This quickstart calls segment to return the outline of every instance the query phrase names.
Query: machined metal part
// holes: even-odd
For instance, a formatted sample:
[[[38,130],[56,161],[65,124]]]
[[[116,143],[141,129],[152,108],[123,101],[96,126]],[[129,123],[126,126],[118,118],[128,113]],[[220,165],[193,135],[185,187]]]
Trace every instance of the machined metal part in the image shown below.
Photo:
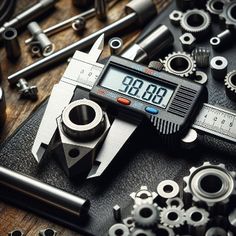
[[[183,13],[183,12],[176,10],[174,10],[170,13],[169,18],[172,24],[178,26],[180,25],[180,21],[182,17]]]
[[[130,234],[129,228],[126,225],[122,224],[118,223],[120,224],[116,224],[112,226],[111,226],[108,232],[108,235],[111,236],[116,236],[118,235],[127,236],[131,235]]]
[[[24,236],[25,235],[23,231],[19,229],[16,229],[8,233],[8,236]]]
[[[194,59],[196,62],[197,67],[201,68],[205,68],[209,67],[210,50],[209,48],[205,47],[198,47],[194,49],[191,54]]]
[[[190,149],[190,150],[196,147],[197,147],[198,141],[198,134],[196,130],[194,129],[189,129],[188,134],[187,132],[186,136],[181,139],[181,145],[186,149]]]
[[[0,129],[2,129],[5,123],[7,114],[6,113],[6,104],[4,92],[1,86],[0,88]]]
[[[235,179],[236,173],[228,171],[223,164],[215,165],[211,164],[208,162],[204,162],[203,166],[197,167],[191,167],[189,176],[184,177],[183,179],[186,185],[184,189],[184,193],[189,196],[190,196],[194,203],[202,203],[210,208],[217,205],[222,206],[220,210],[224,210],[223,208],[226,206],[232,196],[235,195]]]
[[[37,86],[29,86],[28,82],[23,78],[18,81],[17,86],[19,88],[20,98],[24,98],[32,100],[37,100],[38,96],[38,91]]]
[[[125,224],[129,229],[133,229],[135,225],[135,223],[133,217],[130,216],[124,219],[123,220],[123,224]]]
[[[105,20],[107,17],[107,1],[105,0],[94,0],[95,2],[96,15],[99,20]]]
[[[196,71],[196,77],[194,81],[201,84],[206,84],[208,80],[208,77],[206,73],[202,71]]]
[[[235,231],[236,231],[236,209],[232,209],[234,210],[228,215],[228,219],[230,226],[231,229]]]
[[[226,93],[229,98],[234,101],[236,101],[236,70],[232,70],[234,71],[229,72],[226,76],[224,81]]]
[[[157,187],[157,192],[158,196],[164,199],[174,198],[178,196],[180,191],[179,185],[174,181],[172,180],[164,180],[159,183]]]
[[[223,11],[224,4],[228,1],[226,0],[208,0],[206,6],[207,11],[211,13],[210,14],[213,16],[213,20],[215,18],[219,18],[219,16]]]
[[[182,199],[179,197],[173,197],[175,198],[171,198],[167,199],[166,204],[166,205],[170,207],[175,206],[181,209],[184,208],[184,204]]]
[[[15,73],[8,77],[9,84],[15,84],[19,78],[25,78],[43,69],[44,73],[46,67],[49,67],[57,63],[62,60],[64,60],[72,56],[75,50],[81,50],[86,48],[92,45],[97,38],[103,34],[104,34],[108,37],[134,24],[142,26],[147,23],[157,15],[156,7],[152,0],[137,0],[129,2],[126,6],[126,11],[128,15],[117,21],[105,27],[82,39],[56,52],[45,58],[34,63]]]
[[[159,224],[158,223],[157,229],[156,231],[157,235],[173,236],[175,236],[175,232],[173,231],[174,230],[166,226]]]
[[[215,50],[224,48],[230,45],[231,45],[232,36],[232,32],[228,29],[226,29],[215,37],[213,37],[210,39],[210,43],[213,49],[215,49]]]
[[[122,50],[123,45],[123,41],[122,39],[118,37],[113,37],[115,38],[111,38],[108,43],[110,50],[111,55],[116,55],[120,54],[120,53]]]
[[[135,206],[134,205],[134,209],[132,213],[133,218],[135,222],[135,225],[142,228],[149,229],[156,225],[159,219],[159,211],[156,205],[157,204],[143,204]]]
[[[34,44],[38,44],[40,46],[42,53],[43,56],[45,57],[50,55],[54,52],[55,48],[55,44],[52,43],[49,39],[46,34],[43,33],[43,31],[37,22],[31,22],[27,27],[33,38],[33,42]]]
[[[160,222],[165,226],[171,228],[178,228],[182,226],[184,224],[185,220],[185,213],[184,209],[178,208],[180,207],[172,206],[168,206],[165,208],[163,208],[160,214]]]
[[[94,163],[95,157],[98,151],[99,146],[104,139],[110,127],[110,123],[108,117],[106,113],[102,111],[101,107],[96,103],[90,100],[85,99],[81,99],[70,103],[63,111],[61,117],[58,118],[57,121],[59,133],[59,141],[55,142],[57,147],[54,150],[58,157],[61,163],[63,168],[68,176],[75,177],[80,175],[87,174],[91,170]]]
[[[12,27],[17,28],[21,27],[25,25],[29,22],[41,15],[47,11],[54,6],[57,1],[58,3],[58,0],[40,0],[35,4],[30,6],[29,8],[18,15],[16,16],[8,22],[5,22],[3,26],[0,29],[0,34],[2,34],[7,28]]]
[[[11,61],[14,61],[18,59],[21,55],[21,50],[20,45],[18,39],[18,34],[16,29],[14,28],[9,27],[2,33],[2,37],[4,41],[4,44],[8,59]]]
[[[210,62],[211,72],[212,75],[214,79],[222,81],[224,80],[226,75],[227,75],[228,65],[228,61],[225,57],[219,56],[215,56],[217,57],[213,57]]]
[[[141,236],[139,235],[144,236],[155,236],[156,234],[150,230],[137,228],[134,228],[131,233],[130,236]]]
[[[210,219],[209,218],[209,214],[205,209],[196,207],[195,206],[186,210],[185,215],[187,224],[189,229],[189,233],[192,235],[204,236],[206,231],[207,225]]]
[[[41,52],[40,48],[38,44],[31,43],[29,47],[29,50],[31,54],[31,57],[34,58],[34,57],[39,58],[41,57]]]
[[[73,30],[79,33],[83,31],[85,29],[86,25],[86,21],[84,17],[79,17],[78,19],[74,20],[74,23],[73,21],[72,26]]]
[[[57,236],[57,231],[53,229],[49,228],[45,229],[39,231],[39,236]]]
[[[180,23],[181,27],[184,32],[188,32],[194,34],[192,35],[196,36],[197,40],[201,40],[205,35],[209,34],[211,27],[211,17],[208,12],[198,9],[193,9],[185,12],[182,17]]]
[[[113,208],[113,216],[116,221],[119,222],[121,221],[121,209],[119,205],[115,205]]]
[[[87,200],[71,194],[67,192],[54,187],[44,183],[37,180],[10,170],[0,166],[0,171],[1,199],[13,202],[15,204],[26,207],[34,212],[38,213],[42,215],[58,221],[64,224],[69,223],[67,219],[71,220],[72,218],[78,221],[80,217],[80,215],[87,214],[90,207],[90,202]],[[30,200],[31,204],[27,204]],[[54,214],[56,210],[57,214]],[[17,194],[17,198],[15,197]]]
[[[161,60],[164,66],[164,70],[172,74],[175,74],[181,77],[185,77],[187,78],[193,76],[194,76],[196,69],[196,63],[194,59],[193,59],[191,55],[184,52],[175,52],[171,54],[170,54],[163,60]]]
[[[151,61],[150,63],[149,61],[148,68],[158,71],[162,71],[164,67],[162,63],[159,61]]]
[[[193,33],[185,33],[179,37],[179,39],[181,43],[183,50],[187,52],[190,52],[195,48],[196,44],[195,46],[196,38],[191,34]]]
[[[134,205],[151,204],[153,204],[157,196],[157,193],[156,192],[152,192],[148,190],[147,186],[141,186],[140,190],[136,192],[131,193],[130,195],[131,197],[134,201]]]
[[[228,234],[226,230],[220,227],[212,227],[210,228],[206,231],[205,236],[213,236],[217,235],[222,236],[228,236]]]
[[[133,60],[139,63],[143,63],[152,60],[152,58],[156,56],[161,52],[167,49],[171,46],[173,45],[174,39],[173,35],[167,26],[163,25],[158,25],[151,33],[142,38],[134,44],[123,53],[122,52],[122,57],[127,58],[131,60]]]
[[[220,17],[224,22],[227,28],[231,30],[235,30],[236,22],[235,9],[236,11],[236,1],[234,0],[232,1],[230,1],[224,4],[223,10],[221,14],[220,13]]]

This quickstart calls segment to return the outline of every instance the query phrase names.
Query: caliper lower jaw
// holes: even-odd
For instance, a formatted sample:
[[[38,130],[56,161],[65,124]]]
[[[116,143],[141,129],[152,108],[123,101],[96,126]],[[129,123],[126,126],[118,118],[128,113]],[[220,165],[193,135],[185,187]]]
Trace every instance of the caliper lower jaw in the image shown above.
[[[55,136],[53,142],[55,146],[51,149],[53,153],[52,154],[56,156],[67,176],[71,178],[80,177],[86,177],[92,168],[97,154],[107,134],[110,127],[109,119],[106,113],[101,110],[96,110],[99,108],[101,109],[97,104],[91,101],[86,99],[84,99],[73,102],[66,107],[61,116],[57,118],[58,129]],[[89,121],[79,121],[86,124],[82,125],[77,125],[69,122],[73,122],[76,120],[66,120],[70,119],[73,108],[71,110],[71,105],[76,105],[83,107],[91,105],[91,109],[95,108],[96,114],[93,120],[88,117],[92,114],[86,113],[90,111],[85,109],[80,111],[85,115],[80,119],[89,119],[91,123],[86,123]],[[71,124],[74,130],[69,129]],[[78,102],[83,102],[79,105]],[[97,106],[92,107],[95,104]],[[66,112],[69,115],[65,115]]]

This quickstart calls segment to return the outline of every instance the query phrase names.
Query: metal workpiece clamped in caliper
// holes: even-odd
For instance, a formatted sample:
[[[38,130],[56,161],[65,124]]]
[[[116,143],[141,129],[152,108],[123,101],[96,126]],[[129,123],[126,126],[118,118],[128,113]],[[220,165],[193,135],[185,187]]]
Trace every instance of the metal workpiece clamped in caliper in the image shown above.
[[[179,139],[187,132],[198,113],[203,103],[207,98],[207,92],[204,86],[168,73],[155,71],[130,60],[126,58],[111,56],[105,66],[97,62],[103,49],[104,35],[101,35],[88,54],[76,51],[59,83],[53,89],[33,146],[32,152],[38,162],[48,155],[50,151],[55,153],[69,177],[81,174],[88,174],[88,178],[100,176],[144,119],[149,121],[154,128],[157,134],[165,139]],[[89,93],[89,99],[72,100],[74,93],[78,89]],[[112,120],[109,121],[111,109]]]

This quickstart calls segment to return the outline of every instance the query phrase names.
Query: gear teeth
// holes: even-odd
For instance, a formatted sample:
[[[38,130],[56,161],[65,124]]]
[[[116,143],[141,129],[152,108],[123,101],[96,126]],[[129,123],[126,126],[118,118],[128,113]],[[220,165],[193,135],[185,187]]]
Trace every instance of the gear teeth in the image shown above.
[[[229,98],[235,101],[236,101],[236,86],[232,81],[232,79],[235,75],[236,77],[236,70],[232,70],[234,71],[229,72],[226,76],[224,81],[226,92]]]
[[[233,17],[232,17],[230,12],[232,8],[236,7],[236,1],[232,1],[230,2],[226,2],[223,8],[223,10],[221,14],[220,15],[220,19],[224,21],[226,26],[226,28],[230,28],[235,30],[236,28],[236,19]]]

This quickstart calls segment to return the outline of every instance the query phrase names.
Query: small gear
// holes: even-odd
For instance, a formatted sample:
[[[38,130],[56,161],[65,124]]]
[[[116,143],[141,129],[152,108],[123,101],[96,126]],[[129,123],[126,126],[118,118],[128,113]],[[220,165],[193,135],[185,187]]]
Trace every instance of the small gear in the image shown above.
[[[235,13],[234,13],[236,9],[236,2],[235,0],[230,2],[225,3],[225,5],[224,5],[222,13],[221,12],[220,17],[224,22],[225,24],[228,29],[235,30],[236,28],[236,20]]]
[[[130,235],[131,236],[142,236],[140,235],[145,236],[155,236],[155,232],[154,234],[151,230],[147,230],[136,228],[133,230],[132,231]]]
[[[168,55],[165,59],[161,61],[163,63],[165,71],[178,76],[188,78],[195,75],[196,69],[196,62],[191,55],[184,52],[173,52],[173,53]]]
[[[207,11],[210,12],[211,15],[215,17],[219,16],[223,11],[224,4],[228,1],[225,0],[208,0],[206,6]]]
[[[226,93],[229,98],[234,101],[236,101],[236,70],[234,70],[230,72],[226,75],[224,82],[225,84]]]
[[[152,228],[158,222],[159,218],[159,212],[157,206],[154,204],[141,204],[143,205],[134,206],[134,209],[132,213],[135,224],[136,225],[142,228]]]
[[[223,164],[215,165],[208,162],[204,162],[203,165],[197,168],[193,166],[190,170],[190,175],[183,178],[186,185],[184,189],[184,193],[191,195],[193,201],[197,203],[202,202],[200,203],[205,203],[208,207],[212,207],[216,204],[222,204],[226,205],[228,203],[231,196],[236,194],[235,189],[235,181],[236,173],[228,171]]]
[[[206,35],[209,33],[211,25],[211,17],[209,13],[203,10],[196,9],[192,9],[185,12],[182,17],[180,23],[181,27],[184,32],[188,32],[194,34],[192,35],[197,36],[197,39],[202,39],[198,37],[201,37]]]
[[[168,206],[165,208],[163,208],[160,214],[160,220],[161,224],[162,224],[167,227],[172,228],[178,228],[182,226],[184,224],[185,220],[185,211],[179,207],[173,206]]]
[[[188,225],[196,227],[202,226],[206,225],[209,221],[209,214],[205,209],[199,208],[194,206],[188,209],[185,214],[186,216],[186,221]]]

